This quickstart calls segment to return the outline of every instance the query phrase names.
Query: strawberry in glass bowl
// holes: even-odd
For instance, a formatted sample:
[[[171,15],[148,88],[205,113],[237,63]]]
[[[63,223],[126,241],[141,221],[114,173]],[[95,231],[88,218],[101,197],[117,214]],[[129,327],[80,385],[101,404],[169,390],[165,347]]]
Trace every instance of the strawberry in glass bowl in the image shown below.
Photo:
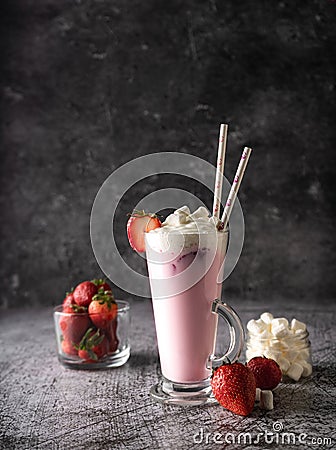
[[[68,368],[81,369],[101,369],[120,366],[126,363],[130,355],[130,347],[128,338],[129,324],[129,305],[127,301],[115,300],[110,284],[102,279],[94,279],[81,282],[65,296],[63,303],[54,309],[54,317],[58,358],[62,365]]]

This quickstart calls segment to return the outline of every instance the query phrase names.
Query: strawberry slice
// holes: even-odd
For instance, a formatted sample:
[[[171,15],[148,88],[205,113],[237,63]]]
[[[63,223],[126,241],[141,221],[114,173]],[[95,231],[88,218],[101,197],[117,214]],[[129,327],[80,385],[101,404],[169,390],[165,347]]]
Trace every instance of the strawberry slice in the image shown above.
[[[144,233],[153,230],[162,226],[162,224],[155,214],[147,213],[144,211],[139,211],[135,210],[132,214],[127,223],[127,234],[129,242],[134,251],[141,252],[145,252],[145,238]]]

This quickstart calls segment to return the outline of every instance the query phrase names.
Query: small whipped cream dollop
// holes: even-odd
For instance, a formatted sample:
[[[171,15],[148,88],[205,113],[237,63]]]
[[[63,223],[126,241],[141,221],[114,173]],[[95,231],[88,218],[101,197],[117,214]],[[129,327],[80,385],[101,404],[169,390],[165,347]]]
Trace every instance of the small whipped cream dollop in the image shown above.
[[[217,231],[217,227],[218,219],[209,216],[209,212],[206,207],[201,206],[192,213],[187,206],[182,206],[169,215],[162,224],[162,226],[146,233],[146,238],[152,248],[157,251],[163,252],[169,250],[176,251],[178,247],[180,250],[181,247],[188,248],[199,245],[199,236],[203,233],[210,233],[215,234]],[[183,238],[183,244],[181,241]]]

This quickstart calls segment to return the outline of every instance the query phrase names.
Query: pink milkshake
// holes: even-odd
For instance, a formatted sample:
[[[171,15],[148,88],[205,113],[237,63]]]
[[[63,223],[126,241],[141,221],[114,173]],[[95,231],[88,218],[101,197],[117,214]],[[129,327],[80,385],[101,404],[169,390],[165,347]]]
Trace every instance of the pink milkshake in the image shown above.
[[[201,207],[191,215],[188,207],[183,207],[167,218],[162,227],[146,233],[146,243],[147,261],[150,280],[157,337],[162,373],[165,378],[176,383],[198,383],[209,378],[211,374],[211,357],[214,352],[218,316],[212,310],[213,301],[221,296],[220,272],[222,267],[228,240],[228,232],[217,231],[215,220],[209,218],[206,208]]]

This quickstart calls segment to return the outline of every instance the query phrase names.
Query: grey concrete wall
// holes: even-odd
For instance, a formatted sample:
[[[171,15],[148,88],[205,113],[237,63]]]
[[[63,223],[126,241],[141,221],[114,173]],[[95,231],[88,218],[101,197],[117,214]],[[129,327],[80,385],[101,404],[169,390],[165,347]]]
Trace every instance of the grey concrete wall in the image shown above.
[[[335,159],[334,110],[335,72],[332,63],[335,33],[335,2],[330,0],[316,1],[243,2],[229,1],[120,1],[11,0],[1,4],[1,91],[2,95],[1,174],[1,307],[60,303],[65,290],[80,281],[101,274],[90,245],[89,220],[92,203],[101,184],[112,171],[133,158],[155,151],[178,151],[195,154],[215,164],[219,122],[230,123],[226,175],[232,179],[242,145],[249,144],[255,149],[240,194],[246,222],[246,240],[240,261],[226,284],[226,293],[244,299],[260,298],[284,302],[290,297],[301,303],[333,298],[335,291]],[[116,226],[121,250],[135,267],[143,265],[129,250],[125,234],[126,213],[146,192],[170,184],[186,187],[186,180],[161,178],[137,185],[123,203]],[[194,184],[191,189],[207,203],[211,202],[210,194]],[[116,289],[117,296],[125,298],[128,294]]]

